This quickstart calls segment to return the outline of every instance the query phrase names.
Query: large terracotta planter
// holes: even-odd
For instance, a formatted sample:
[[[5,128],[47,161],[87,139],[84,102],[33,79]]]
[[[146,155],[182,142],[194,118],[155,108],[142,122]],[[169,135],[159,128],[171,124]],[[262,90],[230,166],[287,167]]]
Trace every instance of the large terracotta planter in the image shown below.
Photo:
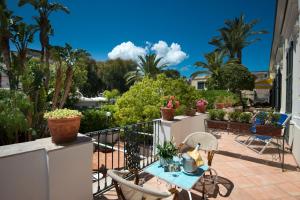
[[[260,135],[271,136],[281,136],[282,132],[282,129],[279,127],[275,127],[271,125],[256,125],[256,134]]]
[[[218,109],[223,109],[225,107],[224,103],[215,103],[215,108]]]
[[[71,118],[55,119],[48,119],[48,128],[49,128],[53,143],[58,144],[70,142],[74,141],[76,138],[79,130],[80,124],[80,119],[81,119],[78,115],[78,117]]]
[[[206,105],[200,105],[202,106],[197,106],[197,112],[201,113],[205,113],[206,111]]]
[[[228,128],[228,123],[226,121],[212,120],[207,120],[207,128],[214,129],[223,130],[227,130]]]
[[[248,123],[234,122],[229,122],[229,130],[233,131],[234,132],[250,132],[250,127],[251,129],[252,124]]]
[[[196,113],[196,109],[188,109],[185,111],[185,115],[188,116],[194,116]]]
[[[175,109],[165,107],[161,107],[161,113],[163,120],[172,121],[174,120],[175,110]]]

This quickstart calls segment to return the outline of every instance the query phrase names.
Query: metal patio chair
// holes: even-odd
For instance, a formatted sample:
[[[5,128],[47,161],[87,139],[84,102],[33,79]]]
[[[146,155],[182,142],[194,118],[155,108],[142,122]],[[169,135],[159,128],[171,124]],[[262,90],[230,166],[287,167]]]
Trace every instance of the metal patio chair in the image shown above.
[[[256,122],[252,128],[251,127],[251,131],[253,134],[245,142],[245,143],[247,146],[249,148],[260,154],[262,154],[265,150],[272,142],[273,138],[277,140],[277,146],[279,149],[279,139],[282,138],[283,140],[283,146],[284,144],[284,135],[285,129],[288,124],[289,120],[290,120],[291,116],[286,114],[280,113],[280,116],[278,121],[276,123],[282,127],[281,134],[279,137],[273,136],[268,136],[271,134],[267,132],[265,134],[267,135],[261,135],[256,133],[256,126],[260,124],[257,120],[255,120]],[[251,148],[251,144],[254,142],[252,141],[258,141],[264,143],[264,146],[260,149],[262,150],[258,150],[252,147]],[[280,157],[280,152],[279,155]]]

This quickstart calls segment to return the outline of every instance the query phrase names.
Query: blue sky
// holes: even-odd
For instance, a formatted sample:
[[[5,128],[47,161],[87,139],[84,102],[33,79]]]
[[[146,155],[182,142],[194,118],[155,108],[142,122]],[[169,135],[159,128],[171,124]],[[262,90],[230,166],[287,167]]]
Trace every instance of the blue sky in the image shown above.
[[[217,29],[222,27],[225,19],[231,19],[238,16],[242,13],[246,15],[246,20],[257,19],[261,20],[256,28],[268,30],[269,34],[260,36],[262,40],[244,49],[243,54],[243,64],[248,67],[251,71],[268,69],[274,20],[275,0],[211,0],[207,1],[195,0],[76,0],[57,0],[70,8],[71,14],[55,13],[50,17],[54,28],[54,36],[50,38],[50,43],[54,45],[64,45],[65,42],[70,43],[73,47],[86,49],[97,60],[105,60],[109,58],[132,56],[138,53],[143,53],[149,49],[167,57],[166,62],[173,64],[172,68],[178,69],[182,75],[188,76],[196,69],[192,66],[195,61],[202,60],[204,54],[213,50],[213,46],[209,45],[208,42],[212,37],[218,34]],[[25,21],[33,23],[32,16],[38,14],[29,6],[18,8],[18,0],[8,0],[8,7],[17,14],[24,17]],[[39,41],[37,36],[31,47],[33,48],[40,49]]]

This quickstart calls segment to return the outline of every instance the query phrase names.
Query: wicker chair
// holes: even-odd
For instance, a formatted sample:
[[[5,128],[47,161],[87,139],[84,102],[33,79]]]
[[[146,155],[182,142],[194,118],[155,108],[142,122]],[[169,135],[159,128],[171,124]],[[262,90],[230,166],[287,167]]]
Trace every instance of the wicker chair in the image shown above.
[[[218,176],[216,170],[212,169],[211,167],[214,154],[218,149],[218,141],[216,137],[210,133],[206,132],[194,132],[196,133],[192,133],[185,138],[183,142],[179,145],[179,151],[183,153],[196,147],[196,145],[200,143],[200,150],[202,150],[207,153],[207,163],[209,167],[209,171],[208,169],[209,174],[204,174],[204,175],[200,183],[202,184],[202,188],[203,196],[207,193],[207,190],[204,188],[208,188],[208,185],[212,185],[212,189],[214,189],[217,183],[217,178]]]
[[[123,200],[160,200],[165,199],[172,196],[173,194],[173,200],[179,199],[178,198],[178,191],[174,188],[164,192],[159,192],[146,187],[143,187],[139,185],[137,185],[123,178],[125,176],[130,172],[128,171],[127,171],[108,170],[108,174],[112,179],[118,195],[118,199]]]

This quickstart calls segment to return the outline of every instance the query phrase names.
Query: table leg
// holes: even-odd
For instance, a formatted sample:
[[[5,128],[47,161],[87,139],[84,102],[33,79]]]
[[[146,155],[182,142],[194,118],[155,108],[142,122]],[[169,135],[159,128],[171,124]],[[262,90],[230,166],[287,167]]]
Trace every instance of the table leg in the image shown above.
[[[188,190],[187,193],[188,191],[189,199],[192,200],[191,192]]]
[[[283,154],[282,157],[282,172],[284,172],[284,161],[285,147],[285,140],[283,135],[283,139],[282,143],[283,141],[282,148],[283,153],[282,151]]]

